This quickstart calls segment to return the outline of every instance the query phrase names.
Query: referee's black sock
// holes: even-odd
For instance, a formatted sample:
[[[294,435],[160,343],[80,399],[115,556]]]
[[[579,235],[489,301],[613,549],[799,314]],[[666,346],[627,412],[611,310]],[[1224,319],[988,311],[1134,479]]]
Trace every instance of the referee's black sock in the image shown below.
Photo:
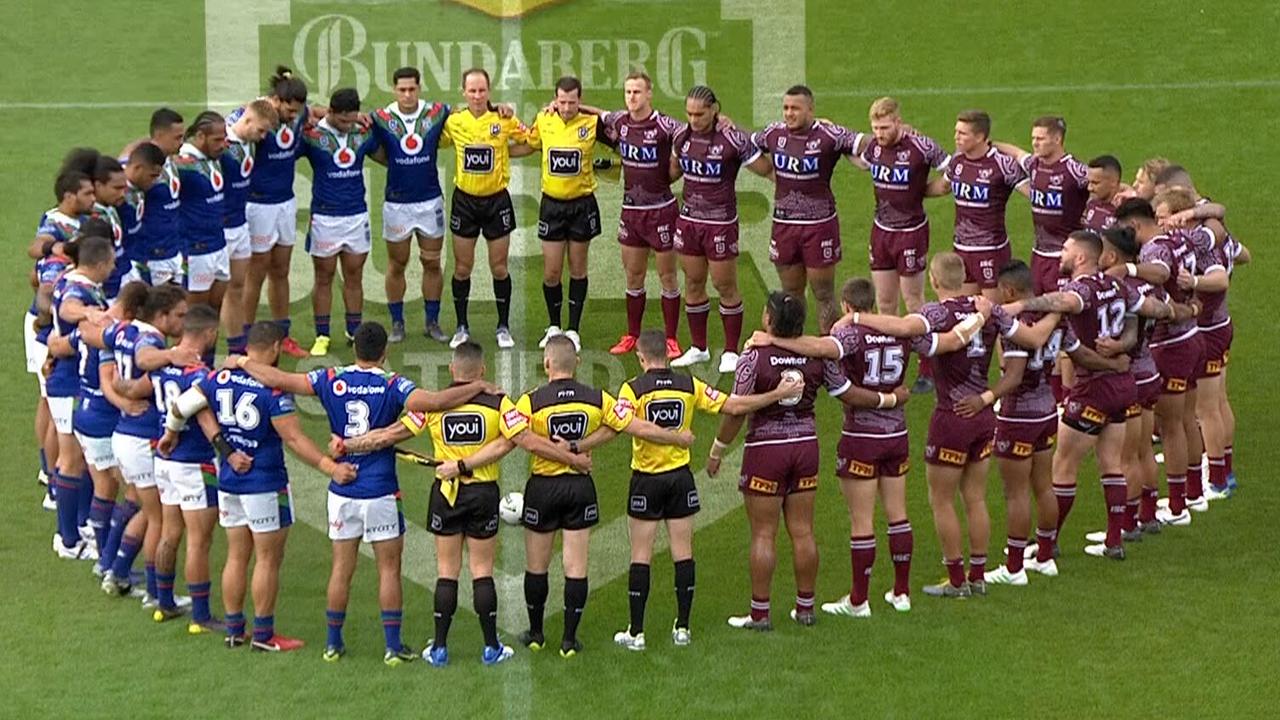
[[[433,643],[434,647],[447,647],[447,638],[453,616],[457,608],[458,584],[456,579],[439,578],[436,584],[434,600],[434,610],[435,634]]]
[[[482,577],[473,579],[473,607],[479,619],[486,647],[495,647],[499,645],[496,627],[497,599],[495,583],[493,577]]]
[[[501,279],[494,278],[492,282],[498,318],[498,327],[503,328],[509,328],[509,315],[510,303],[512,292],[512,281],[509,275]]]
[[[588,591],[588,581],[586,577],[580,578],[566,578],[564,588],[564,633],[562,641],[562,649],[567,650],[573,648],[577,642],[576,633],[579,624],[587,601]]]
[[[695,560],[691,558],[674,562],[675,591],[677,603],[677,614],[676,627],[689,629],[689,618],[694,595],[695,581]]]
[[[561,284],[549,285],[544,282],[543,287],[544,301],[546,305],[549,320],[548,322],[549,326],[560,327],[563,301],[563,290]]]
[[[543,634],[543,621],[545,606],[549,591],[548,577],[546,573],[536,574],[527,571],[524,576],[524,591],[530,626],[530,633],[540,638]]]
[[[461,327],[469,327],[468,316],[469,297],[471,286],[471,278],[461,279],[454,277],[451,281],[454,308],[458,326]]]
[[[581,318],[587,297],[588,287],[588,278],[571,278],[569,284],[569,323],[568,330],[579,331]]]
[[[650,564],[632,563],[630,566],[628,591],[630,611],[630,619],[629,632],[633,637],[644,632],[644,618],[650,586]]]

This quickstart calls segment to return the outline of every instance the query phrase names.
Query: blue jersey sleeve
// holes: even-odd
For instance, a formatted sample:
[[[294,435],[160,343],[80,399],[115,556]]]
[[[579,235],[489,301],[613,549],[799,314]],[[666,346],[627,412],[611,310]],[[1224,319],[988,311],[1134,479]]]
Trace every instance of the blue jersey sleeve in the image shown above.
[[[269,406],[269,412],[271,419],[292,414],[296,411],[296,407],[293,395],[289,393],[277,392],[272,393]]]
[[[389,385],[390,389],[397,401],[402,407],[406,404],[409,397],[416,388],[416,386],[410,379],[395,373],[391,378]]]
[[[326,368],[320,368],[306,373],[307,381],[318,397],[323,398],[330,385],[330,369]]]
[[[164,338],[162,336],[148,332],[140,334],[135,345],[134,354],[136,358],[137,351],[146,347],[150,347],[162,350],[166,349]]]

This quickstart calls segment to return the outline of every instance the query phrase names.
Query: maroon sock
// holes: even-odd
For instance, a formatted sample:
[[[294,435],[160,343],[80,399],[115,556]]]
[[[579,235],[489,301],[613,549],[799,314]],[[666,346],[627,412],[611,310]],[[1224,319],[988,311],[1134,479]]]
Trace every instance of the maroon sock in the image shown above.
[[[1223,457],[1210,457],[1208,461],[1209,465],[1209,481],[1211,486],[1217,490],[1224,490],[1227,486],[1227,475],[1225,462]]]
[[[740,346],[740,339],[743,323],[743,306],[740,301],[737,305],[729,306],[722,303],[718,306],[724,331],[725,341],[725,350],[737,353]]]
[[[768,597],[762,599],[752,596],[750,608],[750,616],[753,621],[768,621],[770,612],[770,601]]]
[[[876,551],[876,543],[874,535],[852,536],[850,542],[850,547],[852,567],[852,587],[850,595],[850,604],[857,606],[867,601],[870,575],[874,564]]]
[[[985,568],[987,559],[985,554],[981,555],[970,555],[969,564],[968,580],[973,582],[984,581]]]
[[[1107,512],[1107,527],[1105,543],[1107,547],[1114,547],[1122,544],[1122,533],[1126,511],[1126,489],[1123,475],[1103,475],[1101,481]]]
[[[895,579],[893,592],[897,595],[909,595],[909,584],[910,568],[913,549],[913,535],[910,523],[906,520],[888,524],[888,544],[894,568]]]
[[[954,587],[961,587],[965,582],[963,557],[953,559],[944,559],[944,565],[946,568],[950,584]]]
[[[661,297],[661,304],[664,321],[665,337],[674,340],[677,336],[681,305],[681,297],[678,290],[667,291],[663,290]]]
[[[626,294],[626,308],[628,329],[627,334],[634,337],[638,336],[641,331],[646,302],[646,293],[644,289],[635,290],[627,289]]]
[[[814,613],[814,593],[811,591],[805,592],[797,591],[795,607],[797,614],[810,613]]]
[[[1203,490],[1202,467],[1197,457],[1195,465],[1189,465],[1187,470],[1185,495],[1187,500],[1197,500],[1203,496]]]
[[[1062,404],[1066,396],[1066,388],[1063,383],[1062,379],[1060,375],[1055,374],[1050,376],[1050,380],[1051,390],[1055,399],[1056,404]]]
[[[1186,476],[1167,476],[1168,493],[1169,503],[1169,510],[1172,514],[1177,515],[1181,514],[1186,506]]]
[[[708,349],[707,336],[707,327],[710,305],[708,301],[698,305],[685,304],[685,311],[690,330],[691,346],[703,350]]]
[[[1126,505],[1123,529],[1126,532],[1133,532],[1137,527],[1137,519],[1140,502],[1140,497],[1135,497],[1126,499]]]
[[[922,355],[920,358],[918,377],[933,378],[932,364],[929,358]]]
[[[1015,574],[1023,569],[1024,563],[1024,551],[1027,545],[1027,539],[1023,537],[1008,536],[1007,541],[1007,545],[1008,553],[1006,561],[1006,568],[1010,574]]]
[[[1144,486],[1142,490],[1138,520],[1143,523],[1155,522],[1155,513],[1157,508],[1158,494],[1158,489]]]
[[[1224,457],[1223,458],[1225,465],[1225,472],[1228,477],[1233,474],[1233,446],[1229,444],[1225,447]]]
[[[1060,485],[1055,483],[1052,487],[1058,506],[1057,530],[1060,532],[1071,510],[1075,500],[1076,490],[1075,485]]]
[[[1047,562],[1053,559],[1053,553],[1056,542],[1057,534],[1057,528],[1046,529],[1037,528],[1036,534],[1038,547],[1036,558],[1037,562],[1042,563]]]

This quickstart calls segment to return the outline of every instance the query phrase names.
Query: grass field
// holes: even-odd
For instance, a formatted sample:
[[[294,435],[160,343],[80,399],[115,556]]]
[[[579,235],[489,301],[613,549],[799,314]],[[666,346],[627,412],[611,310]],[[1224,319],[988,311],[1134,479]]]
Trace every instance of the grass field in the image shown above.
[[[518,10],[517,0],[417,0],[23,3],[0,4],[6,42],[0,48],[0,117],[7,126],[0,226],[12,240],[0,294],[7,298],[11,335],[0,354],[0,415],[13,424],[0,477],[0,573],[7,596],[0,605],[2,716],[212,716],[236,708],[264,715],[388,716],[645,717],[684,710],[689,716],[865,716],[1267,717],[1280,697],[1271,677],[1280,666],[1274,524],[1266,511],[1280,499],[1267,474],[1280,455],[1268,439],[1279,394],[1271,382],[1276,316],[1268,298],[1280,275],[1269,260],[1273,190],[1264,178],[1280,107],[1275,51],[1280,9],[1267,2],[1002,4],[806,2],[802,0],[562,0],[503,21],[462,4]],[[728,467],[716,482],[699,475],[705,506],[697,536],[698,582],[691,648],[673,648],[665,638],[674,607],[669,555],[655,556],[646,653],[624,653],[609,641],[626,623],[625,442],[603,448],[594,459],[604,521],[593,542],[592,593],[580,633],[588,650],[573,661],[523,650],[501,669],[479,666],[480,632],[464,598],[452,632],[453,666],[383,668],[372,565],[358,571],[347,623],[348,657],[336,667],[320,663],[329,547],[324,534],[324,479],[300,467],[292,474],[299,514],[283,572],[277,627],[309,642],[304,652],[274,658],[226,650],[215,639],[187,637],[179,624],[155,626],[133,601],[105,599],[82,563],[57,561],[48,551],[53,515],[40,512],[31,424],[35,385],[24,369],[17,322],[29,299],[24,249],[40,213],[52,205],[52,177],[61,154],[75,144],[113,151],[145,132],[148,113],[162,102],[189,114],[251,98],[278,61],[302,71],[318,101],[336,86],[357,85],[373,106],[387,103],[390,71],[403,63],[423,66],[427,98],[457,101],[456,76],[466,66],[483,62],[495,76],[494,99],[517,102],[527,118],[564,68],[585,77],[587,103],[621,107],[621,76],[638,60],[656,77],[655,105],[678,117],[686,87],[705,80],[739,124],[759,126],[775,117],[783,88],[803,80],[815,88],[819,114],[865,130],[867,104],[882,93],[900,97],[908,121],[949,148],[954,114],[972,106],[991,112],[997,138],[1027,143],[1031,118],[1052,111],[1069,119],[1068,148],[1084,159],[1109,151],[1131,168],[1157,154],[1189,166],[1202,192],[1229,206],[1231,230],[1252,248],[1255,262],[1238,274],[1232,294],[1237,333],[1230,380],[1239,428],[1235,448],[1242,493],[1182,528],[1135,546],[1124,564],[1098,562],[1081,554],[1082,535],[1105,518],[1093,468],[1082,470],[1080,499],[1064,535],[1063,575],[965,602],[934,602],[917,591],[942,573],[923,479],[923,432],[933,399],[912,399],[911,516],[915,525],[914,611],[899,616],[877,599],[892,580],[882,529],[872,588],[874,617],[862,622],[826,618],[806,629],[785,621],[793,586],[784,538],[774,590],[775,633],[731,632],[723,618],[747,607],[746,525]],[[534,223],[538,176],[531,162],[518,168],[513,186],[523,230],[513,245],[518,351],[488,363],[497,381],[516,393],[541,381],[536,341],[544,324]],[[603,352],[625,325],[617,249],[608,229],[593,247],[584,377],[613,390],[639,367]],[[823,478],[819,491],[820,601],[848,591],[847,519],[832,471],[840,409],[822,400]],[[401,476],[411,527],[406,554],[405,639],[417,647],[430,630],[434,560],[423,522],[429,478],[408,468]],[[767,262],[768,187],[744,178],[742,282],[751,330],[774,274]],[[845,165],[835,177],[846,249],[840,276],[866,273],[865,247],[872,207],[869,181]],[[523,625],[521,536],[504,527],[499,562],[500,625],[509,642]],[[432,387],[444,381],[447,353],[418,334],[393,351],[389,365]],[[294,335],[311,340],[308,260],[298,252],[293,293]],[[487,275],[477,274],[471,322],[479,338],[493,349]],[[1024,199],[1010,201],[1009,224],[1018,257],[1030,253],[1030,213]],[[380,272],[371,272],[366,318],[387,320]],[[935,250],[951,237],[952,209],[930,205]],[[599,192],[607,228],[621,201],[616,174]],[[1004,535],[1000,485],[992,468],[994,556]],[[503,464],[504,489],[523,485],[524,458]],[[309,433],[326,435],[316,404],[302,404]],[[715,424],[703,418],[695,458],[704,458]],[[420,325],[422,309],[412,281],[407,309],[411,327]],[[375,230],[383,174],[370,170]],[[655,285],[646,325],[659,324]],[[385,251],[375,242],[374,266],[385,268]],[[561,630],[558,610],[546,629],[553,638]]]

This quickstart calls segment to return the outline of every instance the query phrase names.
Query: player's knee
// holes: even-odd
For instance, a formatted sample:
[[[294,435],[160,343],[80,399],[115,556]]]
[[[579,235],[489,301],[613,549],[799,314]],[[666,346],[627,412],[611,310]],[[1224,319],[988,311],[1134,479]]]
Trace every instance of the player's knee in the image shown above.
[[[491,261],[489,265],[493,278],[499,280],[507,278],[509,274],[508,264],[506,260],[501,260],[499,261]],[[470,272],[470,268],[468,268],[468,272]]]

